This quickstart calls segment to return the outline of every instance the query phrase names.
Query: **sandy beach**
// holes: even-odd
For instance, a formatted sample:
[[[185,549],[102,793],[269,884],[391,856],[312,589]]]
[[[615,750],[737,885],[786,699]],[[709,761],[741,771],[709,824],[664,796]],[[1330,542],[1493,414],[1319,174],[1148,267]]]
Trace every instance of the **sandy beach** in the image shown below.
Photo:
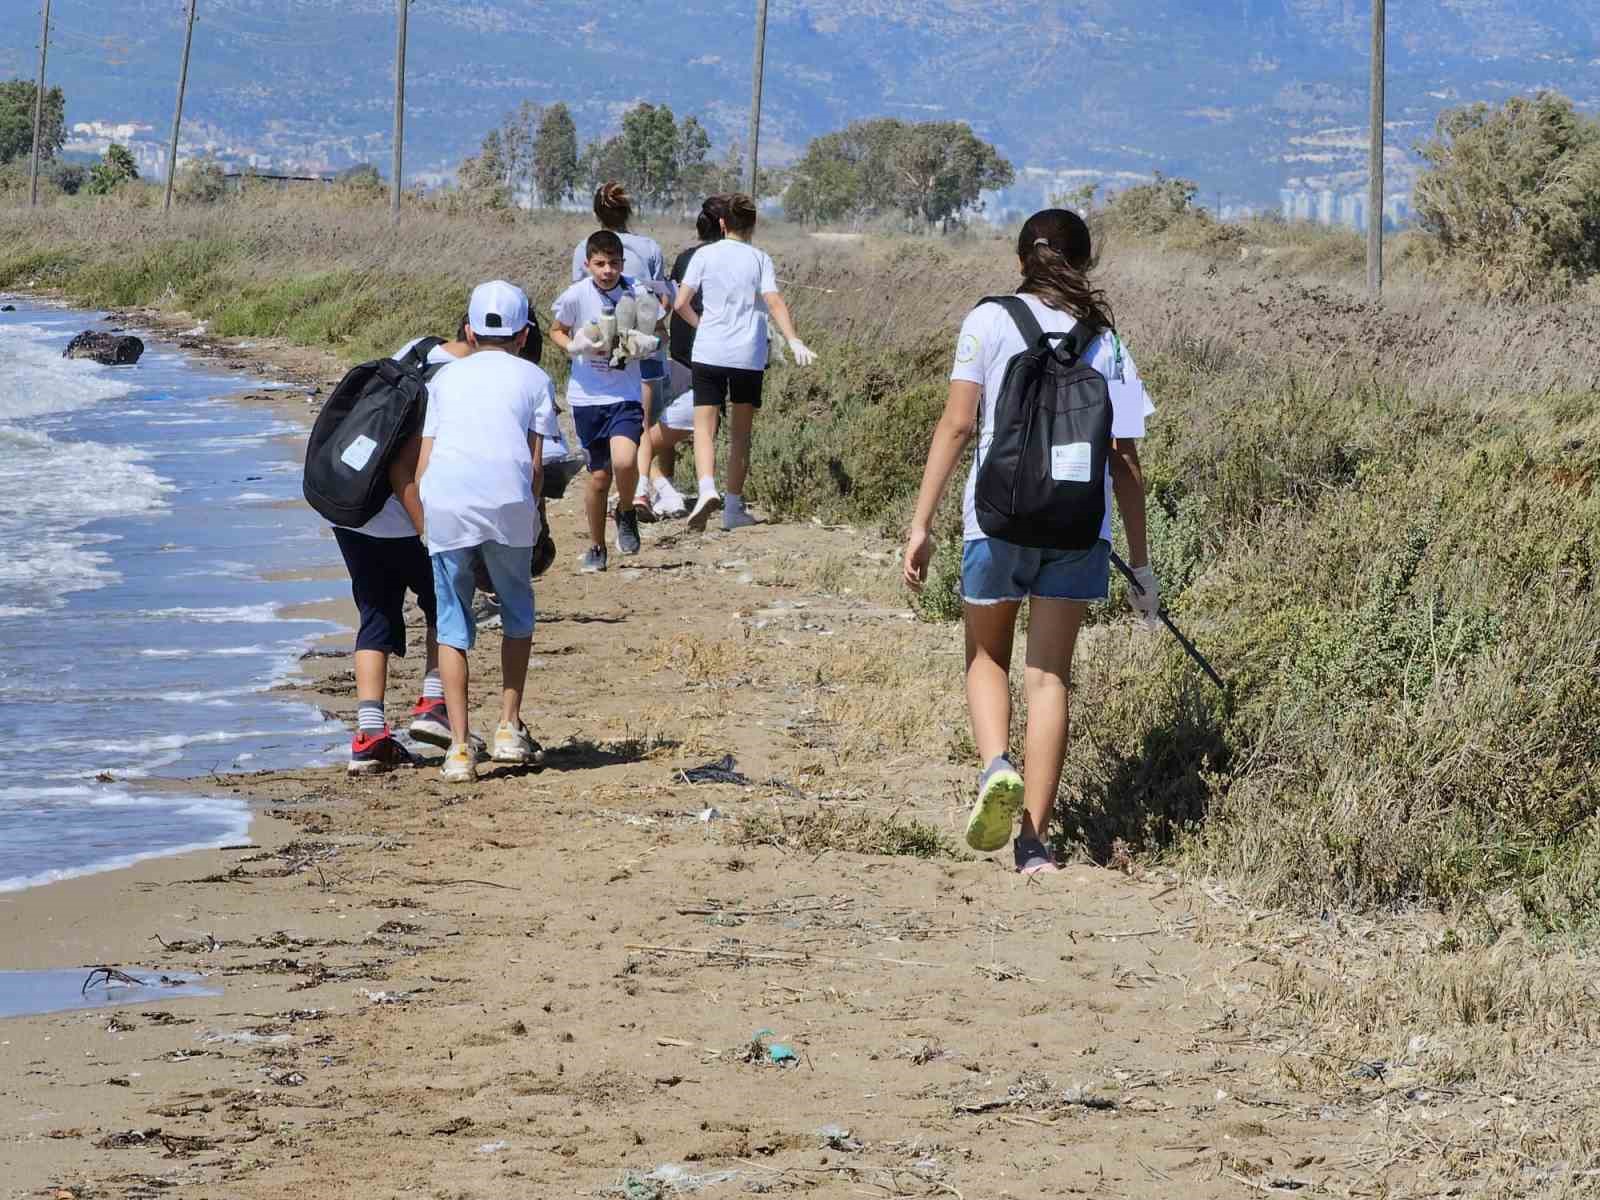
[[[249,797],[256,813],[249,846],[170,858],[0,897],[0,962],[23,967],[122,967],[198,974],[223,993],[0,1021],[0,1197],[505,1197],[802,1194],[820,1196],[1234,1196],[1278,1188],[1345,1195],[1389,1137],[1381,1097],[1405,1085],[1404,1067],[1348,1083],[1346,1104],[1296,1080],[1296,1030],[1275,1020],[1283,974],[1345,933],[1256,914],[1216,886],[1083,866],[1032,882],[959,846],[972,771],[948,753],[963,729],[958,631],[915,622],[896,587],[896,548],[861,530],[793,524],[695,536],[678,525],[646,527],[644,554],[600,577],[572,574],[581,514],[574,500],[551,506],[560,561],[537,589],[540,619],[525,716],[549,754],[543,769],[490,769],[475,786],[447,787],[430,768],[352,782],[338,766],[206,779],[185,785]],[[344,634],[306,662],[306,690],[344,719],[355,708]],[[308,388],[329,385],[333,364],[295,350],[211,350]],[[500,646],[491,633],[472,656],[481,727]],[[1140,635],[1116,625],[1087,636],[1080,670]],[[415,657],[392,672],[391,713],[416,694]],[[251,390],[254,401],[305,413],[305,392]],[[1462,1120],[1494,1113],[1497,1098],[1457,1098]]]

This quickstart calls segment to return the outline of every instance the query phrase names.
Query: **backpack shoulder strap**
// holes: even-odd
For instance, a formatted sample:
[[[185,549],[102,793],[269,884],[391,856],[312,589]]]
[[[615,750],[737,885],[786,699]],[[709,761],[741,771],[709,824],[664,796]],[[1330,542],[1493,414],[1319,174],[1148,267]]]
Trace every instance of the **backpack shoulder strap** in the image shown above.
[[[984,298],[978,305],[993,303],[1003,308],[1011,318],[1029,349],[1036,347],[1044,336],[1042,329],[1028,304],[1018,295],[998,295]]]
[[[425,372],[428,365],[428,358],[432,351],[441,345],[445,344],[446,339],[438,337],[426,337],[421,339],[408,351],[403,360],[406,364],[420,372]]]
[[[1085,359],[1090,347],[1108,330],[1079,319],[1067,337],[1066,343],[1076,361]]]

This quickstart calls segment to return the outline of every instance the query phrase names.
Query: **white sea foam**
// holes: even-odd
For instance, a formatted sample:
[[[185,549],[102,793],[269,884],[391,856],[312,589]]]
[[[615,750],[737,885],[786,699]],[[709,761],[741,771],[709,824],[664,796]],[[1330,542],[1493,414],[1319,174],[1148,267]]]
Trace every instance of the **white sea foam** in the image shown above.
[[[263,624],[275,622],[281,605],[269,602],[255,605],[212,607],[178,607],[142,611],[140,615],[147,618],[161,620],[179,620],[209,624]],[[246,649],[242,653],[259,652]]]
[[[35,325],[22,324],[6,327],[5,355],[0,357],[0,422],[81,409],[109,399],[128,395],[136,389],[136,381],[128,377],[129,368],[111,369],[86,360],[65,359],[53,348],[52,331]]]

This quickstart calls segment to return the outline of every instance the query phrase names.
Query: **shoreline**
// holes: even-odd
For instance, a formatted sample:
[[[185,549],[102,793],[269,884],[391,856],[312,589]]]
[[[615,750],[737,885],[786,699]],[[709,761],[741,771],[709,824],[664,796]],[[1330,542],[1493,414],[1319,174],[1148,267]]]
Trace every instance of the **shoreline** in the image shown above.
[[[212,399],[245,408],[261,409],[300,428],[298,433],[273,436],[270,443],[292,449],[296,462],[303,453],[304,436],[323,396],[336,384],[342,369],[332,354],[270,341],[220,338],[196,332],[197,320],[189,314],[146,308],[107,309],[103,318],[85,324],[89,328],[115,327],[178,350],[197,369],[215,373],[217,366],[250,374],[250,386],[219,392]],[[339,628],[315,636],[285,676],[260,691],[326,709],[340,705],[340,698],[320,688],[343,660],[324,651],[347,644],[355,624],[355,607],[342,591],[327,599],[289,603],[279,609],[280,619],[327,621]],[[19,898],[39,893],[68,894],[54,889],[83,892],[103,877],[123,879],[123,890],[141,888],[166,875],[159,868],[169,862],[204,862],[219,851],[202,846],[136,853],[134,862],[104,867],[88,866],[65,878],[47,880],[0,893],[0,904],[15,907]],[[116,783],[142,791],[173,794],[216,795],[219,780],[248,779],[253,772],[123,780],[114,769],[104,773]],[[57,292],[8,289],[0,294],[40,306],[88,314]],[[333,566],[274,571],[263,577],[264,583],[343,579]],[[247,840],[255,840],[263,822],[258,804],[246,799]],[[71,910],[87,902],[75,893],[64,903]]]

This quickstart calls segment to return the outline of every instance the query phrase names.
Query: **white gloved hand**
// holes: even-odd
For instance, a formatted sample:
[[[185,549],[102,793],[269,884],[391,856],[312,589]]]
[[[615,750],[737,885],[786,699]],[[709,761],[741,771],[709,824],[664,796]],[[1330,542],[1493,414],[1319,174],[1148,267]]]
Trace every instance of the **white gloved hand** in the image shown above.
[[[793,358],[795,365],[804,368],[814,365],[817,361],[817,355],[797,337],[788,339],[788,346]]]
[[[569,357],[576,359],[585,355],[592,355],[602,350],[603,346],[593,335],[596,331],[587,326],[574,331],[569,337],[567,351]]]
[[[640,359],[648,357],[656,353],[661,343],[659,337],[642,331],[634,331],[629,334],[626,340],[628,357],[632,359]]]
[[[1130,584],[1127,590],[1127,597],[1129,605],[1144,618],[1147,624],[1155,624],[1160,607],[1159,585],[1152,565],[1148,564],[1131,571],[1139,587]]]

